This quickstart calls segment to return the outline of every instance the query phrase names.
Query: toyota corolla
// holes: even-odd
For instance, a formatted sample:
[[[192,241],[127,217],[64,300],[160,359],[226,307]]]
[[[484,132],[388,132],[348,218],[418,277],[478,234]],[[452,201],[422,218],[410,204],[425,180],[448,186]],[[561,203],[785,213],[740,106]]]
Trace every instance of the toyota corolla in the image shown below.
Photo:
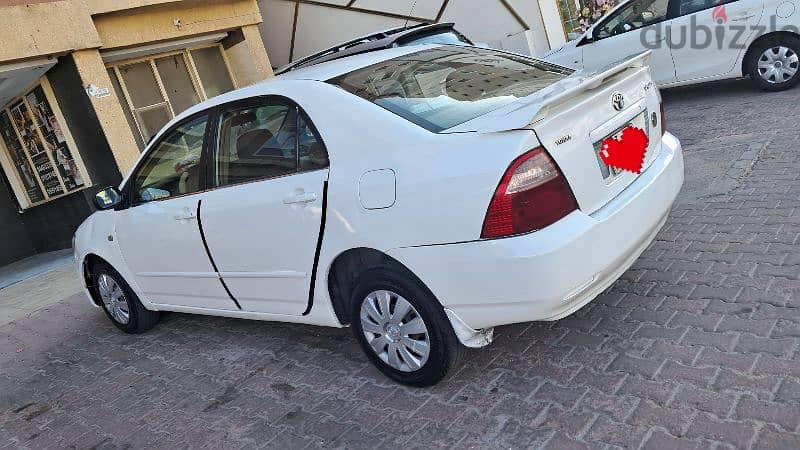
[[[501,51],[454,45],[426,45],[369,52],[300,69],[198,104],[177,117],[155,136],[121,186],[104,189],[96,196],[98,210],[79,227],[75,239],[76,265],[91,300],[124,332],[141,333],[155,325],[162,311],[340,327],[349,325],[368,358],[386,375],[408,385],[425,386],[439,382],[457,362],[463,348],[488,346],[494,326],[522,322],[560,319],[580,309],[613,283],[637,259],[663,225],[684,179],[680,141],[665,130],[661,101],[644,54],[588,74]],[[619,139],[636,130],[641,153],[632,170],[608,165],[607,143]]]

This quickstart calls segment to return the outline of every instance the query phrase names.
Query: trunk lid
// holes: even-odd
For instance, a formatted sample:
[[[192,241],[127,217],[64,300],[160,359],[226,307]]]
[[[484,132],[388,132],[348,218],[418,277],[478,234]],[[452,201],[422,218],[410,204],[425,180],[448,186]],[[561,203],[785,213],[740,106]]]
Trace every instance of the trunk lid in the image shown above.
[[[631,124],[644,129],[649,138],[643,169],[647,168],[657,156],[661,139],[660,95],[650,76],[648,52],[589,74],[577,73],[517,102],[453,128],[444,132],[498,132],[515,129],[532,129],[542,145],[556,162],[572,189],[581,210],[588,214],[595,212],[615,197],[637,178],[638,174],[610,169],[599,159],[600,143],[607,137],[617,135],[626,126]],[[621,94],[624,104],[619,110],[611,99]],[[654,112],[658,122],[654,125],[651,121]]]

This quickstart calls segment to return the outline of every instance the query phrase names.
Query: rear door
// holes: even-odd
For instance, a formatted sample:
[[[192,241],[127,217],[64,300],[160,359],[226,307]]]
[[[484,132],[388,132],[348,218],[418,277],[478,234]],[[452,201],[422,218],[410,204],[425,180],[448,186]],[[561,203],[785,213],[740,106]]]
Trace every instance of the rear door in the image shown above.
[[[763,0],[673,0],[676,18],[670,22],[673,35],[680,32],[682,36],[671,39],[673,47],[672,51],[677,71],[677,81],[681,82],[727,74],[740,68],[735,66],[741,53],[745,51],[745,44],[753,33],[763,13],[764,5]]]
[[[279,97],[267,97],[258,100],[229,105],[222,108],[214,140],[212,184],[216,187],[204,197],[200,210],[202,225],[210,252],[224,282],[243,310],[263,313],[299,315],[306,311],[313,279],[316,253],[321,237],[325,191],[328,175],[328,160],[325,146],[307,116],[290,100]]]

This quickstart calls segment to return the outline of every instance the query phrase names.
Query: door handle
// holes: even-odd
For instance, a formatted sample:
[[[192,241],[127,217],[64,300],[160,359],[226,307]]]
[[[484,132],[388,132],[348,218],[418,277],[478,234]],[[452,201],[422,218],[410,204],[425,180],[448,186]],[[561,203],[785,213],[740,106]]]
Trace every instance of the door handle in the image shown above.
[[[179,221],[196,219],[197,217],[196,213],[192,211],[188,210],[174,216],[175,220]]]
[[[295,195],[285,198],[283,201],[284,204],[302,204],[311,203],[317,200],[317,195],[314,193],[303,193]]]
[[[736,17],[731,19],[731,21],[742,21],[747,20],[754,17],[756,15],[754,14],[748,14],[750,15],[738,16]]]

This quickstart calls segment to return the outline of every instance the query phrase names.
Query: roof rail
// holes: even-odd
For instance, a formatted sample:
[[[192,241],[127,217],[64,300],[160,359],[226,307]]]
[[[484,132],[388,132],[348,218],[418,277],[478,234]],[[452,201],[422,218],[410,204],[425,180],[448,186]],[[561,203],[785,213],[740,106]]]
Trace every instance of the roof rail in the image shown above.
[[[454,29],[454,23],[423,23],[411,26],[395,28],[367,35],[347,41],[300,59],[280,68],[275,71],[276,75],[284,73],[304,67],[357,54],[395,47],[409,41],[429,35],[437,34],[448,31],[455,32],[464,42],[472,44],[469,40]]]

